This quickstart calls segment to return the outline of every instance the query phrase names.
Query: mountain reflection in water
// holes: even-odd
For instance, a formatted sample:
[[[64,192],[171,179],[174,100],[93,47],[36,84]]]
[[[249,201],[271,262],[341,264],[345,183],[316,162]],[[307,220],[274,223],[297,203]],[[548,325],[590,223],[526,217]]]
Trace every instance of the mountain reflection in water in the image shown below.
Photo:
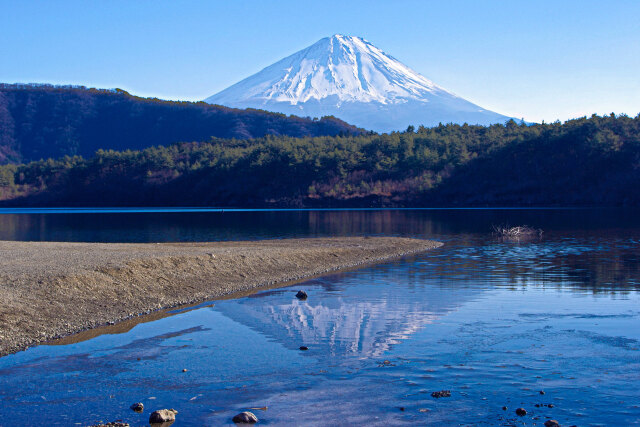
[[[640,419],[640,373],[640,217],[635,210],[588,210],[507,210],[220,212],[18,214],[0,215],[0,237],[38,240],[183,241],[378,234],[435,238],[446,243],[442,248],[412,257],[301,282],[286,288],[263,290],[243,298],[215,301],[215,305],[184,308],[77,336],[54,346],[40,346],[0,359],[0,425],[32,425],[36,415],[51,425],[86,425],[122,419],[134,425],[147,425],[148,409],[177,408],[179,425],[230,425],[233,414],[255,407],[261,424],[276,425],[356,425],[540,425],[549,417],[565,425],[635,425]],[[541,241],[503,243],[489,233],[493,224],[525,224],[546,230]],[[139,401],[145,404],[145,414],[132,413],[128,405]],[[432,391],[451,390],[451,398],[433,399]],[[305,302],[294,298],[298,288],[309,293]],[[517,417],[513,411],[520,406],[528,409],[527,417]]]
[[[394,274],[392,265],[384,266],[390,279],[383,285],[375,283],[376,278],[371,276],[371,284],[350,289],[348,276],[339,282],[340,286],[336,288],[334,279],[315,279],[301,285],[309,294],[309,299],[302,301],[295,299],[291,289],[261,293],[244,299],[233,305],[220,305],[217,310],[233,320],[261,333],[291,349],[297,349],[300,345],[311,346],[324,346],[323,351],[333,356],[348,357],[379,358],[394,345],[399,343],[441,316],[457,308],[483,292],[480,288],[447,289],[431,286],[427,283],[415,283],[403,275]],[[274,303],[264,299],[276,293],[283,295]],[[405,283],[401,285],[393,282],[405,279]],[[366,277],[360,277],[359,282],[366,281]]]

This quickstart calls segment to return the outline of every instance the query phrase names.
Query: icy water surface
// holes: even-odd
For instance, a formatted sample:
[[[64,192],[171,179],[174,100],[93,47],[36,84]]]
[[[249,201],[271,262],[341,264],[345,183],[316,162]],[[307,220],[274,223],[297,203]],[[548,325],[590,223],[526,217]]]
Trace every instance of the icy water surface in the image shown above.
[[[432,238],[446,242],[444,247],[418,256],[302,282],[291,287],[262,291],[247,297],[161,313],[129,323],[104,328],[0,358],[0,425],[62,425],[84,425],[121,419],[136,425],[146,425],[150,410],[173,407],[179,411],[175,425],[230,425],[233,414],[252,408],[264,425],[541,425],[550,417],[564,425],[640,425],[640,221],[634,211],[504,211],[242,212],[235,215],[223,213],[73,214],[77,217],[13,214],[12,218],[0,216],[0,235],[27,236],[19,224],[40,223],[40,239],[64,235],[70,240],[93,240],[86,237],[110,235],[114,241],[131,240],[130,225],[117,226],[117,214],[141,226],[135,240],[199,240],[357,234],[392,234]],[[500,242],[488,232],[491,224],[525,223],[546,229],[543,240],[525,243]],[[146,406],[142,415],[127,408],[138,400]],[[452,397],[432,398],[431,392],[450,389]],[[293,296],[298,289],[306,290],[310,298],[301,302]],[[103,224],[90,231],[91,215]],[[529,411],[523,418],[514,414],[519,406]]]

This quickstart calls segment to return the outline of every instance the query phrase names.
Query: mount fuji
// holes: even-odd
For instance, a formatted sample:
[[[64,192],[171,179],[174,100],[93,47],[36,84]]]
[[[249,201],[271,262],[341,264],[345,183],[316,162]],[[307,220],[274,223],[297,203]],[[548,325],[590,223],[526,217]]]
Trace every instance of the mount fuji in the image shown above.
[[[400,62],[362,38],[353,36],[336,35],[319,40],[314,44],[283,59],[253,75],[206,99],[204,102],[238,108],[254,108],[301,116],[318,117],[332,115],[363,128],[384,132],[406,129],[408,125],[434,126],[440,123],[458,123],[481,124],[504,123],[509,117],[482,108],[446,90]]]

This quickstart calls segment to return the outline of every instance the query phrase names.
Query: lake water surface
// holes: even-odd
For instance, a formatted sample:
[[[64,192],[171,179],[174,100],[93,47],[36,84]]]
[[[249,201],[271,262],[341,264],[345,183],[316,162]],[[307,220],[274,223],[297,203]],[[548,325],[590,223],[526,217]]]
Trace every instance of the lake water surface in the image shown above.
[[[267,211],[96,212],[0,211],[0,240],[131,241],[193,241],[348,235],[402,235],[441,240],[446,246],[420,255],[297,283],[292,287],[261,291],[245,298],[218,300],[196,307],[158,313],[130,322],[96,330],[0,358],[0,425],[60,425],[84,425],[121,419],[136,425],[146,425],[150,410],[173,407],[179,411],[175,425],[232,425],[231,417],[242,410],[252,409],[265,425],[541,425],[550,417],[564,425],[640,425],[640,216],[636,210],[580,209],[503,210]],[[493,224],[526,224],[545,229],[542,239],[526,243],[503,242],[490,235]],[[136,415],[128,406],[139,401],[145,404],[145,413]],[[431,392],[450,389],[452,397],[432,398]],[[293,296],[298,289],[306,290],[310,298],[300,302]],[[529,411],[523,418],[514,414],[519,406]]]

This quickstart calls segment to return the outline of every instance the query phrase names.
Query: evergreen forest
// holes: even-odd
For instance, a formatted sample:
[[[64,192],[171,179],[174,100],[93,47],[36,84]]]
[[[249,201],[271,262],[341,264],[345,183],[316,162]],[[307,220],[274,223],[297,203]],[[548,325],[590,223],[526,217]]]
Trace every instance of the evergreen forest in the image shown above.
[[[92,156],[68,155],[25,163],[0,165],[0,199],[5,206],[206,206],[229,207],[386,207],[485,206],[640,206],[640,117],[616,116],[612,114],[552,123],[532,124],[510,122],[488,126],[448,124],[431,128],[419,127],[389,134],[353,133],[318,136],[265,135],[257,138],[210,138],[205,141],[182,142],[169,145],[159,143],[144,149],[99,149]]]

